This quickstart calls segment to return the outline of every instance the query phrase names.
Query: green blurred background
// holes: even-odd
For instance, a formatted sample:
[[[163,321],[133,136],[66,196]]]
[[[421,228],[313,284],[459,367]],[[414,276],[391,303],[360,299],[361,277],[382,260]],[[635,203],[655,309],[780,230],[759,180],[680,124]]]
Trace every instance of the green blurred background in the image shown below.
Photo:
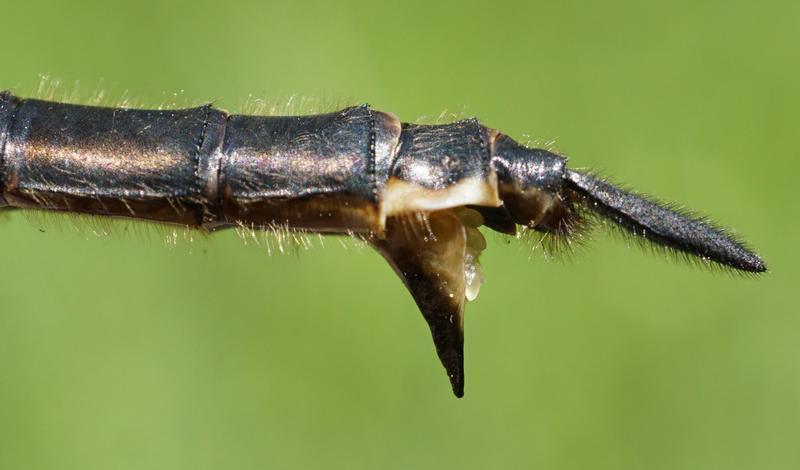
[[[764,256],[773,272],[756,279],[707,272],[661,259],[600,233],[581,255],[563,263],[545,260],[526,246],[493,237],[482,259],[488,280],[479,299],[467,306],[467,397],[454,399],[423,320],[399,281],[378,254],[330,240],[298,255],[269,256],[230,232],[170,246],[162,232],[131,224],[113,224],[110,238],[74,230],[70,222],[30,220],[18,212],[4,217],[0,232],[0,469],[352,468],[741,469],[800,469],[800,320],[798,298],[797,144],[800,127],[800,4],[796,2],[699,1],[649,2],[384,2],[140,1],[3,1],[0,86],[30,97],[44,73],[61,81],[64,94],[79,83],[82,97],[104,89],[110,104],[127,95],[150,107],[173,101],[195,104],[208,100],[235,112],[252,96],[281,99],[294,95],[335,103],[366,102],[408,120],[433,120],[443,112],[472,116],[519,139],[553,140],[575,167],[594,167],[643,191],[686,204],[737,230]]]

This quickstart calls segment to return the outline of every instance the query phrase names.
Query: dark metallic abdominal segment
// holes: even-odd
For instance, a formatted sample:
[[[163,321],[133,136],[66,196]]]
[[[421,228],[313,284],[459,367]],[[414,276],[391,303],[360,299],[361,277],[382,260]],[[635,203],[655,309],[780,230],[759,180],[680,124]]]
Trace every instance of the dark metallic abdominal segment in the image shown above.
[[[569,237],[581,227],[587,213],[602,217],[641,239],[737,270],[759,272],[767,269],[759,257],[715,225],[588,175],[566,169],[566,158],[545,150],[526,147],[472,119],[441,125],[402,124],[394,115],[358,106],[327,114],[303,116],[260,116],[230,115],[209,105],[180,110],[149,110],[95,107],[18,98],[4,91],[0,97],[0,208],[29,208],[153,220],[210,230],[239,226],[357,235],[368,242],[386,258],[413,296],[431,330],[438,354],[457,396],[464,394],[463,313],[465,301],[476,298],[482,279],[478,258],[486,245],[478,226],[513,235],[519,225],[557,237]]]
[[[372,111],[365,105],[330,114],[294,117],[249,116],[233,115],[228,118],[223,146],[220,150],[219,183],[223,201],[218,220],[223,224],[238,221],[259,225],[275,222],[287,224],[292,227],[322,231],[343,232],[348,230],[367,231],[377,228],[377,178],[375,166],[375,121]]]

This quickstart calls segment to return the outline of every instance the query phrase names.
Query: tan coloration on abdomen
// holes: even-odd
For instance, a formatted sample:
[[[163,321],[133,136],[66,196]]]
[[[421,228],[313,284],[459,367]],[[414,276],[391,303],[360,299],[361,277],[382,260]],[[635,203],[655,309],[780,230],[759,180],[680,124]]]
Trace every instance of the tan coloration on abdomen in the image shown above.
[[[467,179],[441,190],[432,190],[402,181],[391,177],[381,197],[381,214],[386,217],[419,212],[428,212],[470,205],[494,207],[500,206],[502,202],[499,197],[496,177],[492,171],[486,179],[472,178]]]

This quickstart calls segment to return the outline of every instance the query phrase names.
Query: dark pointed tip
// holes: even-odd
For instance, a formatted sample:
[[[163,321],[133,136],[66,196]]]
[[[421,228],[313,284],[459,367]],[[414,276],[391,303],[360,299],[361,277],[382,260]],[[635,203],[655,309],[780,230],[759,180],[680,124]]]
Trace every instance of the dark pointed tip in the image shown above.
[[[461,321],[455,319],[460,317],[461,313],[457,310],[456,315],[429,315],[425,316],[430,328],[437,355],[446,372],[451,384],[452,390],[456,397],[461,398],[464,394],[464,335]]]
[[[764,261],[758,255],[737,243],[732,241],[731,243],[734,244],[734,249],[731,251],[732,259],[722,261],[723,263],[740,270],[752,273],[763,273],[769,271]]]
[[[463,356],[461,356],[461,365],[453,369],[448,368],[447,370],[448,374],[451,384],[454,395],[458,398],[462,398],[464,395],[464,379],[463,360]]]
[[[437,352],[441,363],[444,367],[450,381],[454,395],[459,398],[463,397],[465,380],[464,371],[463,333],[460,327],[453,325],[448,325],[451,326],[443,330],[432,328],[434,332],[433,337]]]
[[[450,381],[454,395],[459,398],[463,397],[465,380],[464,371],[463,333],[460,327],[448,324],[449,327],[443,330],[436,328],[432,328],[434,341],[437,353],[441,363],[444,367]]]
[[[749,263],[746,268],[746,270],[751,272],[758,273],[764,273],[768,271],[768,268],[761,258],[757,258],[755,262]]]

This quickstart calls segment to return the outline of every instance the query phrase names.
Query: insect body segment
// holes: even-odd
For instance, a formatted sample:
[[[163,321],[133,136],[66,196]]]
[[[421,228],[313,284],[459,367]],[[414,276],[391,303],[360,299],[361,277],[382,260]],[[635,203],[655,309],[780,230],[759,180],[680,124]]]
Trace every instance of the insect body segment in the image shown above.
[[[475,299],[483,279],[478,259],[486,244],[478,228],[482,225],[503,233],[516,233],[518,225],[564,238],[584,226],[591,215],[605,219],[644,240],[740,270],[758,272],[766,269],[760,258],[713,224],[614,186],[589,174],[568,170],[564,157],[545,150],[526,147],[472,119],[441,125],[402,124],[395,116],[360,105],[332,113],[306,116],[258,116],[230,115],[209,105],[185,110],[148,110],[105,108],[20,99],[7,92],[0,94],[0,205],[10,207],[33,208],[155,220],[212,230],[239,225],[264,228],[278,225],[293,229],[334,234],[353,234],[367,241],[386,258],[413,296],[431,330],[436,348],[457,396],[463,395],[463,313],[465,301]]]

